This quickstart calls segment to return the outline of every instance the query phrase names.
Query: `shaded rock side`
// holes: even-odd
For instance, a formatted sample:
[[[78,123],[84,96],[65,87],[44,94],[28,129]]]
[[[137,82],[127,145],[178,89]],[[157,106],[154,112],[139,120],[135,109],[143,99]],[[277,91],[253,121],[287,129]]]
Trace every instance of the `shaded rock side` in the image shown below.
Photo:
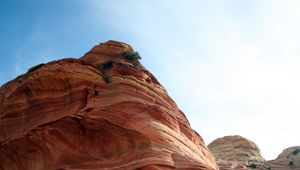
[[[187,119],[154,76],[141,65],[126,59],[122,56],[122,52],[132,52],[133,50],[129,45],[114,41],[109,41],[95,47],[79,59],[64,59],[36,66],[26,73],[7,83],[0,88],[0,169],[5,170],[74,169],[103,169],[107,170],[120,169],[188,169],[213,170],[218,169],[213,157],[200,136],[191,128]]]
[[[275,160],[268,161],[268,162],[272,168],[272,170],[300,170],[300,146],[293,146],[295,147],[290,147],[284,150],[283,151]]]

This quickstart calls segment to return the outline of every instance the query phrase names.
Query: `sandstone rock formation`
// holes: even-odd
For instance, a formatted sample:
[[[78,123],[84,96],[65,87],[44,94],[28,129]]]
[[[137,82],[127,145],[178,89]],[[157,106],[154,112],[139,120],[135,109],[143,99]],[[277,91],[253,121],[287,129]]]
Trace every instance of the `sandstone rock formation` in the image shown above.
[[[285,149],[275,160],[266,161],[261,155],[260,151],[257,145],[253,142],[247,139],[240,136],[224,136],[226,137],[218,138],[208,145],[208,147],[212,152],[216,159],[220,170],[254,170],[252,169],[261,170],[300,170],[300,146],[296,146]]]
[[[243,162],[252,161],[261,162],[265,160],[262,157],[259,149],[255,143],[243,137],[237,135],[235,136],[226,136],[215,140],[207,146],[209,147],[209,148],[213,153],[217,160],[218,159],[229,161],[239,161]]]
[[[189,122],[154,76],[141,65],[129,59],[125,59],[122,53],[134,51],[129,45],[114,41],[109,41],[96,47],[79,59],[64,59],[40,65],[30,69],[27,73],[18,77],[2,86],[0,92],[0,169],[5,170],[75,169],[98,169],[112,170],[119,169],[195,169],[212,170],[218,169],[213,157],[205,145],[201,137],[190,127]]]
[[[293,146],[295,147],[291,147],[284,150],[283,151],[275,160],[268,161],[273,170],[278,170],[300,170],[300,146]]]
[[[215,140],[207,146],[212,152],[216,159],[219,166],[221,170],[240,169],[268,169],[270,165],[266,164],[265,160],[261,155],[260,151],[257,145],[253,142],[243,137],[237,135],[235,136],[226,136]]]
[[[220,170],[249,170],[250,168],[249,166],[248,168],[245,164],[245,163],[237,161],[229,161],[217,160],[218,168],[219,166]]]

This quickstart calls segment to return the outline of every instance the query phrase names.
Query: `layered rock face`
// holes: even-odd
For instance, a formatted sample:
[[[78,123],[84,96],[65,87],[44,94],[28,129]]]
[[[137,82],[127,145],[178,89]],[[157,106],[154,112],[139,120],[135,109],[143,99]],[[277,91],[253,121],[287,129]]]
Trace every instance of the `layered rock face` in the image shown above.
[[[226,136],[215,140],[211,143],[208,145],[209,149],[213,152],[214,156],[218,159],[229,161],[243,161],[241,162],[252,161],[261,162],[265,160],[262,157],[259,149],[255,143],[243,137],[237,135],[235,136]]]
[[[208,147],[212,152],[216,159],[220,170],[254,170],[252,169],[261,170],[300,170],[300,146],[291,147],[286,149],[274,160],[267,161],[262,157],[259,149],[257,145],[253,142],[247,139],[240,136],[224,136],[226,137],[218,138],[208,145]]]
[[[208,150],[200,136],[190,127],[189,122],[154,76],[141,65],[123,56],[124,51],[130,53],[134,51],[129,45],[114,41],[109,41],[95,47],[79,59],[64,59],[37,66],[29,70],[26,74],[22,75],[2,86],[0,92],[0,169],[7,170],[74,169],[104,170],[123,169],[192,169],[213,170],[218,169],[213,157]]]
[[[291,147],[284,150],[283,151],[275,160],[268,161],[268,162],[273,169],[276,169],[281,170],[279,169],[286,170],[300,170],[300,146],[293,146],[295,147]]]
[[[215,140],[207,146],[210,149],[217,160],[217,162],[221,170],[240,169],[268,169],[269,167],[265,162],[264,158],[262,157],[259,149],[257,145],[253,142],[243,137],[237,135],[235,136],[226,136]]]

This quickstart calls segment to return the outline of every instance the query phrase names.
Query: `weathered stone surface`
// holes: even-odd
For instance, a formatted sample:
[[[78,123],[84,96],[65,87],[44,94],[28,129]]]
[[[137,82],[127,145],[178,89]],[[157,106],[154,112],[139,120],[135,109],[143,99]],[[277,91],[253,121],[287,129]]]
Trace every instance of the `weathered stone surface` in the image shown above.
[[[226,136],[215,140],[207,146],[212,152],[216,159],[218,165],[221,170],[242,169],[269,169],[270,166],[266,163],[264,158],[262,157],[259,149],[257,145],[253,142],[243,137],[237,135],[235,136]]]
[[[300,146],[296,146],[285,149],[275,160],[265,161],[265,159],[261,156],[260,151],[256,144],[249,140],[240,136],[225,136],[225,137],[217,139],[207,146],[212,152],[216,159],[220,170],[241,170],[245,169],[249,170],[253,169],[260,170],[300,170]]]
[[[189,122],[154,76],[141,65],[135,65],[121,55],[125,51],[133,51],[129,45],[114,41],[109,41],[96,47],[79,59],[64,59],[37,66],[29,70],[26,74],[22,75],[2,86],[0,92],[0,169],[9,170],[67,169],[150,169],[218,169],[213,157],[208,150],[200,136],[190,127]]]
[[[250,168],[247,168],[245,164],[243,162],[235,161],[229,161],[217,160],[217,163],[220,169],[221,170],[247,170]]]
[[[279,170],[300,170],[300,146],[293,146],[295,147],[291,147],[284,150],[283,151],[275,160],[268,161],[272,168],[272,169]]]
[[[213,153],[216,158],[217,159],[231,161],[238,161],[247,162],[251,161],[262,162],[265,160],[262,157],[259,149],[255,143],[243,137],[237,135],[235,136],[226,136],[215,140],[207,146],[209,147],[209,148]]]

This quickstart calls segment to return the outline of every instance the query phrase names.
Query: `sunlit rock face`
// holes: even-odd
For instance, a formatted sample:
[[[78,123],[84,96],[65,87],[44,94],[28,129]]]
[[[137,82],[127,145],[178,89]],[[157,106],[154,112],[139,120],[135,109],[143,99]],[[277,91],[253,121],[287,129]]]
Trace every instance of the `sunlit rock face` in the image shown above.
[[[214,156],[218,159],[230,161],[245,161],[243,162],[250,161],[255,161],[260,162],[265,160],[262,157],[259,149],[255,143],[243,137],[237,135],[235,136],[226,136],[215,140],[211,143],[208,145],[209,149],[213,152]]]
[[[241,169],[268,169],[270,168],[268,164],[266,164],[265,159],[262,157],[259,149],[255,143],[243,137],[237,135],[235,136],[226,136],[215,140],[207,146],[212,152],[216,159],[220,169],[222,170]]]
[[[64,59],[37,66],[31,69],[25,74],[18,77],[2,86],[0,90],[0,169],[7,170],[74,169],[94,170],[103,169],[107,170],[120,169],[193,169],[213,170],[218,169],[213,157],[205,145],[201,137],[191,128],[187,119],[153,75],[140,64],[124,57],[123,52],[133,52],[133,48],[123,42],[109,41],[95,47],[79,59]]]
[[[257,145],[253,142],[243,137],[239,136],[224,136],[226,137],[218,138],[208,145],[208,147],[212,152],[215,157],[220,170],[254,170],[252,169],[259,170],[300,170],[300,146],[289,147],[282,152],[277,158],[273,160],[267,161],[261,156],[260,151]]]
[[[275,160],[268,161],[271,166],[273,169],[292,170],[300,170],[300,146],[293,146],[295,147],[290,147],[284,150],[283,151]]]

